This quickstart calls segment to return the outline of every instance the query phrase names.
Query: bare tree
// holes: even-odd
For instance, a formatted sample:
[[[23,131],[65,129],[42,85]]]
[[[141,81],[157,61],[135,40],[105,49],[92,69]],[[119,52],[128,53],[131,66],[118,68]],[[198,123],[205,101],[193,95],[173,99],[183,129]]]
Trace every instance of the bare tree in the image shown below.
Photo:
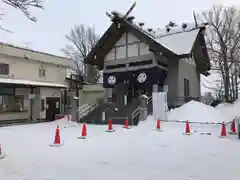
[[[23,12],[26,17],[30,20],[34,22],[36,22],[37,18],[33,16],[32,15],[30,12],[31,9],[34,8],[43,9],[44,6],[43,5],[44,0],[1,0],[2,3],[7,4],[7,5],[19,10]],[[2,7],[0,10],[1,11],[0,16],[0,18],[1,20],[4,14],[4,10]],[[0,25],[0,29],[10,32],[12,31],[6,29]]]
[[[240,15],[239,10],[235,7],[225,7],[218,5],[214,5],[212,9],[206,12],[202,13],[201,17],[204,22],[207,21],[210,26],[207,30],[206,36],[206,40],[209,54],[213,71],[219,74],[222,85],[223,83],[224,95],[224,100],[227,102],[233,99],[238,98],[238,87],[239,81],[237,73],[239,68],[240,48]]]
[[[99,38],[96,34],[95,31],[94,27],[88,27],[82,24],[81,25],[73,27],[70,32],[66,37],[68,41],[68,43],[64,49],[62,49],[63,52],[75,62],[77,68],[75,69],[77,70],[79,74],[84,75],[86,80],[90,83],[94,83],[98,82],[99,76],[100,75],[98,70],[96,67],[89,65],[85,65],[84,63],[84,59],[90,51],[96,44]]]
[[[36,17],[32,16],[29,10],[32,8],[38,8],[43,9],[43,4],[44,0],[2,0],[2,2],[10,6],[22,11],[26,16],[30,20],[35,22],[36,21]]]

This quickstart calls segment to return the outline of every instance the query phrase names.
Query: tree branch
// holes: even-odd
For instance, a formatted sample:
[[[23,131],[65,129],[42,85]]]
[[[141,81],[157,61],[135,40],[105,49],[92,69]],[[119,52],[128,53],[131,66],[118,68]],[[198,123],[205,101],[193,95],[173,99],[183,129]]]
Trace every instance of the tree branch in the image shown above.
[[[94,67],[89,65],[85,65],[83,61],[84,61],[84,59],[91,50],[95,45],[97,42],[99,38],[95,33],[95,29],[91,27],[87,27],[82,24],[78,26],[73,27],[68,35],[66,35],[66,39],[68,40],[68,44],[66,46],[63,50],[63,52],[74,60],[77,65],[78,71],[79,72],[81,72],[81,74],[87,74],[87,78],[89,82],[94,83],[99,80],[98,79],[99,75],[99,71]]]
[[[36,22],[36,17],[32,16],[30,12],[29,11],[30,8],[35,8],[42,9],[44,8],[43,4],[44,0],[2,0],[2,2],[10,6],[20,10],[24,13],[27,18],[34,22]]]

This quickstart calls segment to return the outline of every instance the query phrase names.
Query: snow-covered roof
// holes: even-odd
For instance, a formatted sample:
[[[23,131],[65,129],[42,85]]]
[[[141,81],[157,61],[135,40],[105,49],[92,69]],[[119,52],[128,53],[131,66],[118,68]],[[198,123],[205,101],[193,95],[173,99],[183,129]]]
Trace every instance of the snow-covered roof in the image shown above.
[[[190,31],[194,29],[196,29],[196,27],[195,23],[184,23],[188,26],[184,29],[183,30],[182,26],[178,25],[174,27],[169,27],[169,31],[167,33],[166,28],[159,28],[156,30],[155,37],[158,38],[163,37],[161,36],[169,35],[177,33],[180,33],[184,31]]]
[[[196,28],[196,25],[193,23],[187,23],[187,27],[184,29],[180,26],[173,27],[169,27],[169,32],[166,31],[166,27],[165,29],[160,29],[159,27],[156,31],[152,30],[150,33],[146,28],[140,28],[136,23],[132,22],[131,24],[140,30],[148,36],[156,41],[160,44],[174,53],[178,55],[188,54],[192,52],[191,51],[197,36],[199,32],[200,28]]]
[[[159,43],[166,48],[179,55],[185,54],[189,54],[191,51],[197,36],[199,32],[199,29],[194,29],[194,30],[183,32],[181,32],[169,35],[163,36],[157,39],[158,44]]]

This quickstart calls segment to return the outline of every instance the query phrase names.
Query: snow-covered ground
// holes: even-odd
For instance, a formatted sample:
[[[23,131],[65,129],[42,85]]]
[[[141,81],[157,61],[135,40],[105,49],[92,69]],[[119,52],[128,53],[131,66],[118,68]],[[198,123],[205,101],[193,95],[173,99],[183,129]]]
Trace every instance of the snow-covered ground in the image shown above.
[[[60,147],[52,147],[48,146],[53,142],[56,124],[50,123],[16,126],[0,128],[0,140],[3,150],[7,155],[4,159],[0,159],[0,180],[7,180],[94,180],[98,179],[111,180],[157,180],[161,179],[168,180],[224,180],[228,179],[235,180],[239,180],[239,165],[240,159],[238,155],[240,151],[240,144],[236,136],[230,136],[227,138],[219,138],[220,130],[220,125],[208,125],[190,124],[192,131],[197,131],[189,136],[182,135],[186,124],[179,124],[167,122],[160,124],[165,131],[159,132],[155,130],[156,123],[150,117],[147,121],[141,122],[139,125],[128,130],[123,129],[121,126],[114,126],[117,132],[109,133],[105,132],[107,126],[87,125],[89,137],[85,140],[76,139],[80,134],[81,127],[76,126],[64,128],[68,122],[59,121],[61,137],[64,142],[64,146]],[[200,135],[200,132],[212,132],[210,136],[204,135]]]

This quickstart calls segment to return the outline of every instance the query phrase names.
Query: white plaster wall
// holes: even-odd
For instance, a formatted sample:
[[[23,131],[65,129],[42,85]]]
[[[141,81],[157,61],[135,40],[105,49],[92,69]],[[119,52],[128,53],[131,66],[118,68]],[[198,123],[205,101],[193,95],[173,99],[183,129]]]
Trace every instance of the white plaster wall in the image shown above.
[[[138,45],[139,44],[130,44],[132,45],[128,45],[128,57],[131,57],[138,56],[138,50],[139,52]]]
[[[0,59],[0,63],[10,64],[9,65],[9,75],[0,75],[0,77],[7,78],[13,78],[27,80],[42,81],[58,83],[62,84],[67,85],[65,79],[67,72],[67,67],[60,66],[55,64],[46,63],[42,64],[42,62],[36,61],[29,59],[22,59],[14,57],[6,56],[2,56],[1,54]],[[45,68],[46,72],[46,76],[44,77],[40,77],[39,74],[39,69],[42,65]]]
[[[149,45],[148,45],[144,43],[140,43],[140,55],[151,54],[153,53],[149,51]]]
[[[126,44],[126,34],[125,32],[117,42],[115,45],[116,46],[122,46]]]
[[[115,58],[115,51],[113,48],[105,57],[105,61],[108,61],[116,59]]]
[[[139,42],[140,41],[133,33],[129,32],[128,33],[128,43]]]
[[[128,50],[127,48],[128,57],[135,57],[141,55],[151,54],[153,53],[149,51],[149,45],[146,44],[142,42],[140,43],[140,41],[133,33],[129,32],[127,34],[125,32],[122,36],[117,42],[115,45],[116,46],[116,53],[115,55],[115,50],[114,48],[106,55],[104,60],[107,61],[115,60],[115,56],[117,60],[118,59],[125,59],[126,57],[126,45],[125,47],[126,41],[126,35],[128,36]],[[132,43],[136,43],[139,42],[140,44],[130,44]]]
[[[200,77],[197,72],[196,67],[194,64],[190,64],[187,62],[183,60],[181,60],[180,59],[179,64],[178,85],[178,90],[179,88],[178,95],[180,97],[184,97],[184,78],[188,79],[189,80],[190,92],[190,97],[200,97],[201,93],[200,92]]]
[[[116,47],[116,59],[126,58],[126,46],[122,46],[120,47]]]

